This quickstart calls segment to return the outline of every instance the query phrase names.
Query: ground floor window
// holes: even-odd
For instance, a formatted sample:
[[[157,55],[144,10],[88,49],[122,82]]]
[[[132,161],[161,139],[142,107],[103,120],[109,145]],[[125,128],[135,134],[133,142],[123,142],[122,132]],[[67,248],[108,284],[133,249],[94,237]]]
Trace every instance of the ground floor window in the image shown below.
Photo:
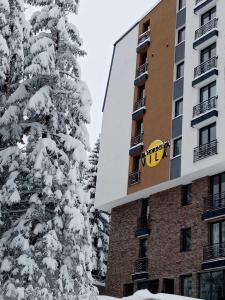
[[[147,289],[153,294],[157,294],[159,291],[159,280],[148,280],[150,281],[138,282],[138,287],[137,285],[138,290]]]
[[[186,275],[188,276],[182,276],[181,279],[181,295],[184,296],[191,297],[192,295],[192,276],[190,275]]]
[[[219,271],[217,272],[212,272],[202,273],[200,276],[200,298],[206,300],[225,300],[225,272],[223,271]]]
[[[128,284],[124,284],[123,291],[123,296],[126,297],[133,295],[134,291],[134,284],[132,283]]]

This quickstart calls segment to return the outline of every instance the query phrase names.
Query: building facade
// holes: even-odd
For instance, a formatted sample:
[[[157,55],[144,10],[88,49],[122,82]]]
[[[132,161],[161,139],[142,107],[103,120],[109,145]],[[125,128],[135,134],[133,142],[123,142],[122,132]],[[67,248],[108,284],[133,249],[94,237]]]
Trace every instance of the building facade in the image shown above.
[[[135,290],[146,288],[155,293],[162,292],[195,297],[207,300],[225,300],[225,104],[225,0],[160,0],[148,12],[115,43],[103,110],[103,120],[96,195],[96,204],[99,208],[111,211],[112,217],[106,287],[107,294],[118,297],[131,295]]]

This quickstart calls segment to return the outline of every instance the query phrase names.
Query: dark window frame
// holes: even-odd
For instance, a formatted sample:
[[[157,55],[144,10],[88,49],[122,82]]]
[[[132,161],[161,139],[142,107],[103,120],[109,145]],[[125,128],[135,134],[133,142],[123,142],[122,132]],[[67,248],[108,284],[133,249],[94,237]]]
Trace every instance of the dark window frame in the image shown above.
[[[225,220],[221,220],[216,222],[210,223],[210,245],[214,245],[213,240],[213,225],[215,224],[219,224],[219,244],[224,243],[225,241],[222,240],[222,224],[225,224]]]
[[[200,51],[200,62],[203,63],[216,56],[217,55],[213,55],[213,53],[212,53],[214,49],[217,49],[217,45],[216,42],[208,46]],[[204,54],[205,54],[207,53],[209,57],[205,60],[202,58],[204,58]]]
[[[179,44],[185,41],[186,28],[185,27],[181,27],[183,28],[178,29],[177,34],[177,44]]]
[[[215,17],[212,17],[215,12],[216,15],[217,9],[216,11],[216,6],[215,6],[208,11],[204,13],[201,17],[201,26],[202,26],[206,24],[214,18]],[[205,17],[207,17],[210,19],[206,22],[207,23],[203,22]]]
[[[218,82],[214,81],[210,83],[205,86],[201,87],[199,92],[200,94],[199,99],[200,97],[200,103],[204,102],[203,101],[203,90],[207,90],[208,95],[208,99],[206,100],[208,100],[213,97],[211,94],[211,90],[213,86],[217,87],[217,83]]]
[[[224,282],[223,286],[225,287],[225,271],[223,270],[220,270],[216,271],[212,271],[204,272],[200,274],[199,275],[199,299],[201,296],[201,276],[204,274],[209,274],[210,276],[210,282],[211,284],[213,280],[211,279],[213,278],[212,275],[214,273],[220,272],[223,273],[223,284]],[[210,285],[210,293],[209,297],[211,297],[208,299],[212,300],[216,300],[212,298],[212,285]]]
[[[123,287],[123,297],[127,297],[133,295],[134,291],[134,283],[126,283],[128,284],[124,284]],[[129,289],[131,287],[133,291],[130,293],[129,293]],[[126,289],[127,287],[128,289],[127,291],[128,291],[128,292],[125,291]]]
[[[182,202],[182,206],[184,206],[191,205],[192,203],[193,196],[192,193],[192,183],[188,184],[184,186],[183,187]],[[188,189],[191,188],[191,199],[192,200],[188,201],[188,191],[189,193]]]
[[[192,251],[192,229],[191,227],[187,227],[189,228],[185,228],[181,229],[181,252],[188,252]],[[187,233],[190,232],[191,234],[190,233],[190,237],[191,243],[190,241],[190,246],[187,245]]]
[[[204,127],[200,128],[199,133],[199,146],[202,146],[210,143],[216,140],[216,136],[215,139],[211,139],[211,128],[215,127],[216,129],[216,122],[213,123],[208,125]],[[207,143],[203,143],[202,138],[202,132],[205,130],[209,131],[208,132],[208,141]]]
[[[178,5],[178,11],[179,11],[185,8],[186,6],[186,0],[179,0]]]
[[[173,141],[173,158],[174,158],[181,155],[182,153],[182,137],[177,137],[179,138],[175,138]],[[175,150],[179,148],[175,147],[175,144],[179,141],[181,141],[180,152],[179,153],[174,151],[177,151]]]
[[[184,77],[184,61],[181,62],[176,65],[176,80],[180,80],[179,79]]]
[[[181,296],[190,297],[194,296],[193,295],[193,275],[191,274],[184,274],[186,275],[181,275],[180,278],[180,292]],[[191,278],[192,280],[192,295],[185,295],[184,290],[184,279],[185,279],[187,278]]]
[[[174,102],[174,118],[176,118],[183,115],[183,98],[179,99]],[[181,103],[182,104],[181,113],[180,112],[179,104]],[[177,108],[178,105],[178,110]]]

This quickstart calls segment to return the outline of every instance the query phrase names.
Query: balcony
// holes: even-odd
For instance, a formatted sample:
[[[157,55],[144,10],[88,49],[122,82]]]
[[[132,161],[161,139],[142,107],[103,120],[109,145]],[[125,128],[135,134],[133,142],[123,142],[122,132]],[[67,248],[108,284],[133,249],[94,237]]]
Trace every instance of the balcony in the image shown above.
[[[217,74],[218,76],[217,61],[217,57],[213,57],[211,58],[205,62],[204,62],[198,66],[194,69],[194,77],[195,79],[193,80],[192,85],[194,87],[201,87],[208,84],[213,81],[216,80]]]
[[[149,221],[148,217],[147,216],[143,216],[137,219],[137,227],[135,233],[135,237],[140,237],[138,238],[142,237],[141,238],[145,236],[148,236],[150,234]]]
[[[211,142],[203,145],[201,146],[196,147],[194,150],[194,162],[197,162],[208,157],[212,156],[219,153],[217,151],[218,146],[218,142],[219,141],[215,140]]]
[[[191,126],[195,128],[198,128],[199,126],[203,127],[206,126],[215,121],[218,116],[217,105],[217,101],[218,97],[216,96],[215,96],[193,107],[193,119],[191,122]]]
[[[220,218],[225,216],[225,192],[221,192],[221,193],[211,195],[207,198],[205,200],[205,205],[204,212],[202,216],[202,220],[208,221],[213,219]]]
[[[147,31],[140,35],[138,39],[138,45],[136,50],[138,54],[139,53],[140,53],[147,49],[150,45],[150,30],[147,30]]]
[[[135,102],[133,109],[132,118],[134,120],[140,120],[144,115],[146,110],[145,103],[145,97],[143,97],[143,98]]]
[[[139,133],[136,136],[132,137],[131,142],[131,147],[129,151],[129,153],[132,157],[133,156],[140,154],[143,150],[143,132]]]
[[[205,48],[211,44],[212,44],[217,41],[216,40],[218,36],[219,32],[217,28],[218,19],[216,18],[213,19],[206,24],[199,28],[195,33],[195,40],[193,44],[193,48],[194,48],[197,50],[201,50]]]
[[[134,268],[134,273],[132,275],[132,280],[134,280],[135,281],[148,279],[148,258],[139,258],[139,259],[135,261]]]
[[[138,86],[142,84],[144,84],[142,83],[148,79],[148,64],[147,62],[143,64],[137,68],[136,75],[134,83],[134,85]]]
[[[194,13],[198,15],[201,15],[206,12],[212,8],[216,5],[217,0],[196,0],[196,4],[194,9]]]
[[[217,243],[219,244],[215,244],[204,247],[203,252],[203,258],[204,262],[202,264],[202,269],[207,269],[223,267],[225,266],[225,243]]]
[[[141,172],[142,171],[139,170],[135,171],[129,174],[128,183],[129,187],[130,186],[134,185],[140,182]]]

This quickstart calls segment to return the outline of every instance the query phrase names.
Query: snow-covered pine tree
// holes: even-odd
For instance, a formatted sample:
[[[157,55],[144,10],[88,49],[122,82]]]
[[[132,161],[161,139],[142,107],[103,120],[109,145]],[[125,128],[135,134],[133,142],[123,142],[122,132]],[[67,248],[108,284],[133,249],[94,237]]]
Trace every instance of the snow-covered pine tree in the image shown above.
[[[18,182],[22,170],[21,166],[24,157],[17,144],[23,142],[23,130],[21,122],[23,118],[23,110],[26,94],[21,83],[23,78],[24,62],[24,53],[25,47],[29,33],[29,27],[27,28],[24,16],[24,6],[23,0],[0,0],[0,208],[1,215],[0,236],[10,226],[16,214],[10,213],[9,208],[18,207],[21,200]]]
[[[97,176],[99,156],[100,144],[100,138],[98,138],[93,149],[89,157],[89,163],[90,165],[86,173],[86,183],[85,187],[90,193],[91,202],[89,208],[90,214],[91,232],[92,238],[93,256],[92,254],[93,268],[92,272],[93,278],[97,281],[103,281],[106,275],[109,238],[110,220],[110,215],[106,212],[96,209],[94,205],[96,189]]]
[[[23,114],[23,131],[26,135],[27,140],[26,149],[26,161],[24,179],[21,183],[23,192],[23,201],[28,204],[26,212],[19,220],[17,224],[4,234],[0,241],[1,269],[0,284],[4,299],[67,300],[96,299],[96,292],[92,285],[91,268],[91,241],[89,217],[87,209],[89,199],[88,194],[83,190],[79,178],[81,166],[87,165],[86,151],[89,147],[86,125],[89,121],[89,113],[91,102],[87,86],[81,81],[79,67],[77,61],[78,56],[84,55],[84,51],[80,50],[81,42],[76,26],[70,23],[67,17],[69,13],[76,14],[79,0],[27,0],[28,5],[41,6],[41,11],[37,11],[31,18],[32,34],[26,60],[26,80],[23,84],[28,99]]]

